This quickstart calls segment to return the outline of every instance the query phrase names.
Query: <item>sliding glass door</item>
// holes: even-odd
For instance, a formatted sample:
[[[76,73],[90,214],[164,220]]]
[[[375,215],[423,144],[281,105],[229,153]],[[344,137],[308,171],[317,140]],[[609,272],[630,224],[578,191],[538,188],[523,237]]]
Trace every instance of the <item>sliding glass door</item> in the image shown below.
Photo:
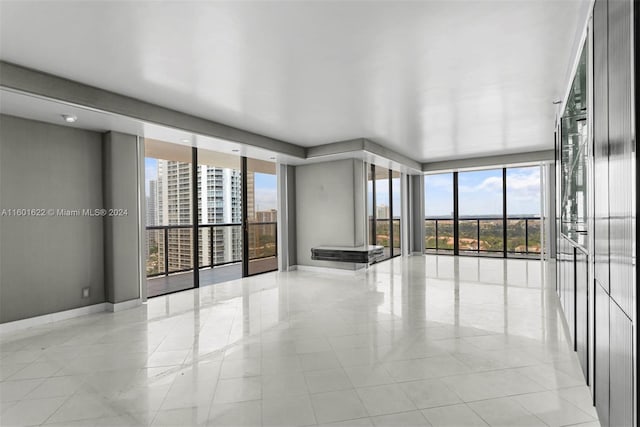
[[[277,270],[278,266],[277,233],[277,186],[276,163],[252,159],[247,159],[246,165],[247,187],[247,215],[246,226],[248,252],[247,261],[247,276],[265,272]]]
[[[385,258],[389,258],[392,256],[391,241],[391,233],[390,220],[391,216],[390,209],[390,173],[389,169],[374,166],[375,170],[375,198],[376,202],[375,209],[376,216],[375,227],[375,234],[376,244],[384,247]]]
[[[384,247],[385,260],[401,254],[401,173],[390,169],[368,164],[367,171],[367,213],[369,228],[369,240],[370,244]]]
[[[401,255],[401,214],[402,206],[401,201],[402,197],[401,188],[401,172],[391,170],[391,184],[390,189],[391,193],[390,197],[391,207],[391,231],[393,256]]]
[[[146,233],[146,257],[147,291],[149,297],[192,288],[194,287],[193,260],[193,214],[192,182],[193,169],[191,148],[154,140],[145,140]]]
[[[197,157],[198,161],[197,182],[199,245],[200,285],[204,285],[222,282],[242,277],[242,175],[241,168],[242,160],[240,156],[201,149],[198,149]]]
[[[226,281],[278,269],[277,226],[277,176],[275,163],[161,141],[145,139],[146,249],[147,295],[151,297]]]

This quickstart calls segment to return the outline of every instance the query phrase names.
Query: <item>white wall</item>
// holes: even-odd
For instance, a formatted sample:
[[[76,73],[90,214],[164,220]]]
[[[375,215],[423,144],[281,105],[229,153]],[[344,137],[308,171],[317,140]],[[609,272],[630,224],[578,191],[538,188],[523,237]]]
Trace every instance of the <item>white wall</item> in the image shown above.
[[[311,251],[313,247],[324,245],[356,246],[365,244],[366,231],[365,212],[365,190],[364,161],[356,159],[348,159],[298,166],[295,169],[297,265],[356,269],[356,264],[311,260]]]

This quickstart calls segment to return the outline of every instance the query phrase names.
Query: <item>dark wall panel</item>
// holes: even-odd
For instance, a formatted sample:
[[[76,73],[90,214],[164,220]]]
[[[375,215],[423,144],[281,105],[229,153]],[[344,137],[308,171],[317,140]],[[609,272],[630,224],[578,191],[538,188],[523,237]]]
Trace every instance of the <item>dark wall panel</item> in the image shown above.
[[[575,310],[576,322],[576,348],[578,355],[578,359],[581,365],[585,377],[588,383],[588,376],[589,366],[588,362],[589,356],[588,350],[589,346],[589,323],[588,314],[589,310],[588,271],[588,256],[580,250],[576,250],[575,267],[576,276],[575,280],[576,290],[576,306]]]
[[[593,155],[594,178],[590,192],[594,210],[593,234],[594,238],[593,254],[594,268],[594,301],[590,303],[594,309],[594,358],[594,398],[601,425],[605,427],[638,425],[635,416],[636,397],[634,389],[635,373],[635,305],[636,268],[634,264],[636,235],[636,154],[633,125],[634,103],[632,64],[632,48],[635,35],[632,19],[633,0],[595,0],[592,25],[593,45],[593,103],[592,108],[594,148]],[[584,363],[582,338],[585,334],[583,305],[585,291],[580,287],[586,276],[580,257],[576,260],[576,281],[575,306],[571,308],[571,270],[566,259],[566,249],[558,253],[559,287],[564,313],[569,324],[576,318],[575,336],[580,362]],[[565,247],[560,236],[559,248]]]
[[[596,407],[600,421],[602,427],[609,427],[609,323],[609,312],[610,300],[606,291],[596,281],[595,292],[595,355],[594,367],[595,375],[594,383]]]
[[[595,277],[605,289],[609,292],[609,168],[608,101],[608,3],[600,0],[595,3],[593,14],[593,116],[594,151],[594,243]]]
[[[635,237],[635,222],[633,201],[635,156],[631,128],[632,124],[631,45],[631,0],[616,0],[609,2],[609,37],[608,41],[609,63],[609,154],[610,248],[610,295],[630,318],[633,318],[633,285],[634,281],[633,248]]]
[[[633,426],[633,379],[634,375],[633,364],[633,326],[631,321],[615,302],[611,301],[610,312],[610,426]]]

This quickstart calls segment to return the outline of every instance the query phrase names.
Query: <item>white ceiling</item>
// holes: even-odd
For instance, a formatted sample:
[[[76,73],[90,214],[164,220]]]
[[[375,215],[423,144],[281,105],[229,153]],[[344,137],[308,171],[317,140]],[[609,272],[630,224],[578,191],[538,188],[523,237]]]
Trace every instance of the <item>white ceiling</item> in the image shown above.
[[[365,137],[420,162],[552,148],[554,101],[563,97],[572,51],[589,0],[450,1],[329,1],[245,2],[184,1],[166,2],[122,1],[102,2],[92,1],[0,2],[0,59],[304,146]]]

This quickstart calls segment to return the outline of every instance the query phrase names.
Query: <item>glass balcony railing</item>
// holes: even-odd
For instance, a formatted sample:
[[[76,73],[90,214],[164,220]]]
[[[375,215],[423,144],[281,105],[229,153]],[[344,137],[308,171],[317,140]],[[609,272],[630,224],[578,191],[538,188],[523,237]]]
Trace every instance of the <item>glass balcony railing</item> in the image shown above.
[[[458,220],[458,228],[459,230],[458,237],[459,252],[477,252],[479,249],[479,230],[478,221],[472,219]]]
[[[167,226],[146,226],[146,274],[148,278],[193,270],[193,227],[189,225],[171,225]],[[199,268],[213,267],[242,261],[242,231],[241,224],[234,223],[226,224],[204,224],[198,225],[199,241]]]
[[[460,253],[483,253],[487,254],[494,253],[503,253],[505,248],[503,224],[503,217],[466,217],[458,219],[458,245]],[[506,253],[514,255],[539,255],[541,250],[541,219],[537,217],[507,217],[507,232]],[[425,220],[425,247],[426,251],[452,252],[454,248],[454,220],[447,218],[427,218]]]
[[[377,218],[375,226],[375,235],[370,237],[370,241],[374,241],[375,236],[375,244],[385,247],[385,257],[397,256],[401,254],[401,218],[391,218]],[[369,217],[369,230],[373,230],[374,224],[373,218]],[[393,239],[391,233],[391,232],[393,232]]]
[[[277,226],[277,222],[247,222],[248,242],[248,274],[250,275],[277,270],[278,266]]]
[[[252,260],[277,256],[277,222],[248,222],[249,255],[249,259]]]
[[[400,219],[393,218],[392,222],[393,230],[393,244],[394,254],[400,254],[401,248],[401,226]]]
[[[540,218],[507,218],[507,252],[518,254],[539,254],[541,247],[541,233]]]
[[[241,224],[227,223],[229,224],[215,224],[199,225],[198,227],[200,234],[199,244],[200,248],[200,267],[214,267],[232,263],[241,262],[242,258],[242,229]]]
[[[454,245],[453,220],[444,218],[427,218],[425,221],[425,248],[430,250],[449,251],[453,251]]]

